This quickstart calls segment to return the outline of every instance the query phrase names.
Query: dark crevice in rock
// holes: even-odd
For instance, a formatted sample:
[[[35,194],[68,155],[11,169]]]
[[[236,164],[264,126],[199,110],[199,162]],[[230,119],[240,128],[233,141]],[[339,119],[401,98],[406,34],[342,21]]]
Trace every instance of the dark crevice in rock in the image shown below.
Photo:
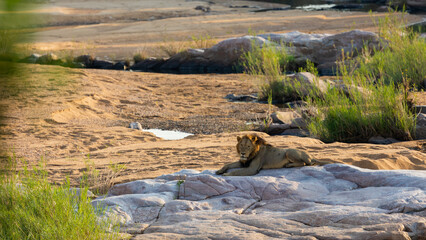
[[[163,204],[158,212],[158,214],[155,220],[140,233],[143,234],[144,234],[147,229],[148,229],[159,220],[161,212],[165,206],[167,204]]]
[[[246,214],[246,212],[256,205],[257,204],[261,202],[263,200],[261,199],[258,200],[254,202],[248,206],[240,213],[241,215]]]

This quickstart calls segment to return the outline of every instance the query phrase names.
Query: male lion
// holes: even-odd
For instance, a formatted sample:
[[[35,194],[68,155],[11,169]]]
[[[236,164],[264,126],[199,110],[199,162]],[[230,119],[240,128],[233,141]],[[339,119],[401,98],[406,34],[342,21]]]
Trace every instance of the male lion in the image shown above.
[[[225,176],[249,176],[257,174],[262,169],[270,169],[296,167],[329,164],[326,162],[320,162],[310,157],[306,152],[295,149],[286,149],[274,147],[266,142],[264,139],[254,134],[247,134],[241,137],[237,137],[238,142],[237,146],[237,151],[240,156],[240,160],[239,161],[224,165],[220,170],[216,171],[216,174],[222,174]],[[235,168],[242,168],[231,172],[225,172],[228,170]]]

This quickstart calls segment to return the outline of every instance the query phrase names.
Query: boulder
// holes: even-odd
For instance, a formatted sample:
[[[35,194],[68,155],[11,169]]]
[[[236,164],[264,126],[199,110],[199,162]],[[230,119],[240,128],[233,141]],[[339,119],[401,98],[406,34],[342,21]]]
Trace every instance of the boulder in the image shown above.
[[[127,65],[126,62],[122,61],[120,61],[116,63],[110,67],[110,69],[117,70],[125,70],[127,69]]]
[[[155,70],[159,69],[162,64],[166,62],[165,61],[164,59],[150,58],[148,58],[136,63],[129,68],[132,70],[137,70],[144,71],[151,70]]]
[[[29,63],[36,63],[41,56],[40,54],[34,53],[29,56],[21,60],[20,61],[20,62]]]
[[[390,144],[398,142],[396,139],[392,138],[385,138],[381,136],[374,136],[376,137],[371,137],[368,141],[369,143],[376,144]]]
[[[81,55],[77,57],[75,57],[73,61],[77,63],[81,63],[85,65],[85,67],[89,68],[92,67],[93,61],[96,59],[93,56],[89,55]]]
[[[297,120],[295,119],[301,118],[301,115],[296,112],[292,111],[286,112],[279,111],[272,113],[271,116],[273,123],[286,124],[290,125],[294,123]]]
[[[244,37],[233,38],[227,39],[222,41],[210,48],[206,49],[202,55],[202,57],[206,59],[210,62],[216,63],[216,64],[224,66],[230,66],[236,64],[240,60],[242,53],[252,50],[252,44],[259,46],[270,45],[271,43],[267,40],[259,36],[242,36]]]
[[[300,96],[302,98],[313,95],[322,96],[327,92],[329,86],[328,82],[325,81],[320,79],[314,75],[308,72],[299,72],[299,73],[287,75],[286,77],[288,78],[290,83],[297,89]]]
[[[297,168],[262,170],[255,176],[224,177],[215,174],[213,169],[200,172],[193,170],[186,170],[152,179],[140,180],[114,186],[107,196],[97,198],[92,203],[95,207],[107,209],[100,217],[107,217],[122,224],[120,230],[136,235],[133,239],[186,239],[190,238],[205,239],[268,239],[272,238],[289,239],[423,239],[426,229],[426,170],[369,170],[342,164],[331,164],[323,166],[309,166]]]
[[[129,124],[129,128],[133,129],[142,130],[143,130],[143,129],[140,123],[138,122],[133,122]]]
[[[287,45],[290,53],[295,57],[295,61],[299,64],[302,64],[309,60],[316,64],[321,74],[324,72],[332,72],[336,67],[335,62],[341,59],[343,51],[351,56],[355,56],[362,50],[364,43],[368,43],[368,49],[380,48],[381,42],[377,34],[370,32],[358,30],[351,31],[333,35],[327,34],[310,34],[302,33],[297,31],[283,34],[263,34],[259,36],[277,43],[283,43]]]
[[[300,114],[294,111],[285,112],[279,111],[272,113],[271,116],[273,123],[289,125],[288,126],[287,128],[300,128],[305,129],[306,127],[306,122]]]
[[[426,8],[426,1],[422,0],[407,0],[407,5],[412,8],[418,9],[422,9],[425,10]]]
[[[424,113],[419,113],[417,116],[416,122],[415,137],[417,139],[426,139],[426,114]]]
[[[38,58],[37,57],[36,63],[41,64],[55,65],[59,65],[63,63],[63,61],[58,58],[57,55],[56,55],[52,53],[48,53],[43,55]]]
[[[333,74],[336,68],[336,61],[340,60],[343,51],[354,56],[363,49],[363,43],[368,43],[369,48],[380,48],[380,39],[375,33],[357,30],[334,35],[328,34],[309,34],[298,32],[293,32],[281,34],[263,34],[256,36],[246,36],[227,39],[220,42],[210,48],[204,49],[189,49],[179,53],[164,61],[153,59],[149,59],[139,62],[131,67],[132,70],[140,70],[155,69],[156,71],[171,72],[196,73],[229,73],[241,71],[241,69],[235,67],[239,65],[243,53],[251,50],[253,44],[260,47],[266,46],[280,48],[282,44],[286,45],[290,52],[295,58],[295,65],[304,65],[308,59],[317,65],[321,74]]]
[[[115,65],[114,64],[112,61],[102,60],[94,59],[92,63],[91,68],[100,69],[113,69],[111,68]]]
[[[288,135],[302,137],[307,137],[311,134],[306,130],[304,129],[294,128],[290,128],[292,129],[288,129],[281,133],[280,135],[284,135],[284,136]]]

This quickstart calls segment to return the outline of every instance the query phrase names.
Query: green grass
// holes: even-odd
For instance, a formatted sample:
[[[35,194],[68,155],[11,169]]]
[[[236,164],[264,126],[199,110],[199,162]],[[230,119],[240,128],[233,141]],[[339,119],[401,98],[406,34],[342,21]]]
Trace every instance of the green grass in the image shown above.
[[[239,64],[244,70],[244,72],[251,76],[257,83],[258,89],[258,99],[265,102],[271,94],[273,101],[277,103],[291,101],[291,100],[300,99],[297,89],[291,84],[285,76],[285,70],[288,63],[292,61],[292,56],[288,54],[284,46],[282,45],[266,45],[260,46],[254,42],[251,45],[251,50],[246,52],[243,54]]]
[[[386,84],[382,82],[373,83],[369,82],[364,78],[356,79],[352,77],[345,77],[343,83],[348,86],[353,85],[360,88],[352,87],[346,91],[338,88],[330,88],[323,99],[317,98],[307,99],[309,105],[319,109],[319,114],[309,119],[308,129],[312,135],[326,142],[332,142],[336,141],[345,142],[367,142],[369,138],[375,136],[390,137],[402,140],[412,140],[414,136],[415,120],[415,116],[410,110],[408,100],[404,98],[402,87],[392,84]]]
[[[365,49],[361,59],[357,59],[359,64],[359,68],[355,70],[354,75],[360,75],[372,81],[379,79],[383,80],[387,84],[394,83],[399,84],[406,80],[410,80],[410,86],[419,89],[425,89],[424,82],[426,79],[426,41],[418,37],[418,33],[414,32],[413,29],[409,29],[405,28],[406,22],[404,18],[404,14],[389,13],[385,18],[381,19],[377,22],[379,29],[379,36],[383,38],[383,45],[388,47],[381,50],[376,49],[371,53]]]
[[[16,159],[10,157],[0,177],[0,239],[93,239],[117,239],[119,235],[115,232],[110,232],[110,223],[99,219],[87,196],[87,188],[83,188],[81,196],[73,194],[68,183],[61,186],[54,185],[48,182],[47,177],[47,172],[40,166],[31,170],[25,169],[21,171],[15,171],[14,167]]]
[[[345,142],[366,142],[370,138],[374,136],[391,137],[400,140],[411,140],[415,138],[416,115],[412,111],[413,102],[408,96],[409,91],[420,87],[426,77],[426,41],[417,39],[417,35],[400,27],[404,23],[397,14],[391,13],[380,23],[380,34],[387,46],[384,50],[375,49],[372,53],[368,51],[366,46],[360,57],[344,60],[340,63],[339,76],[347,90],[336,87],[330,87],[324,98],[308,98],[307,100],[311,106],[318,109],[319,114],[309,119],[308,127],[312,135],[326,142],[340,141]]]

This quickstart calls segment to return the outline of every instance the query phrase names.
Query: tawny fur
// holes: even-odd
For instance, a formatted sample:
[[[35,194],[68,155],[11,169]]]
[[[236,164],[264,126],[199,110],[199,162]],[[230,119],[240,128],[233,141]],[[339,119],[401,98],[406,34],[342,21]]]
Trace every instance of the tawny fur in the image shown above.
[[[290,148],[286,149],[274,147],[266,142],[264,139],[254,134],[247,134],[241,137],[237,137],[238,142],[236,147],[237,151],[240,156],[240,160],[239,161],[224,165],[220,170],[216,171],[216,174],[222,174],[225,176],[248,176],[257,174],[262,169],[271,169],[282,168],[297,167],[329,164],[326,162],[321,162],[312,158],[304,151]],[[242,168],[231,172],[227,172],[228,170],[235,168]]]

